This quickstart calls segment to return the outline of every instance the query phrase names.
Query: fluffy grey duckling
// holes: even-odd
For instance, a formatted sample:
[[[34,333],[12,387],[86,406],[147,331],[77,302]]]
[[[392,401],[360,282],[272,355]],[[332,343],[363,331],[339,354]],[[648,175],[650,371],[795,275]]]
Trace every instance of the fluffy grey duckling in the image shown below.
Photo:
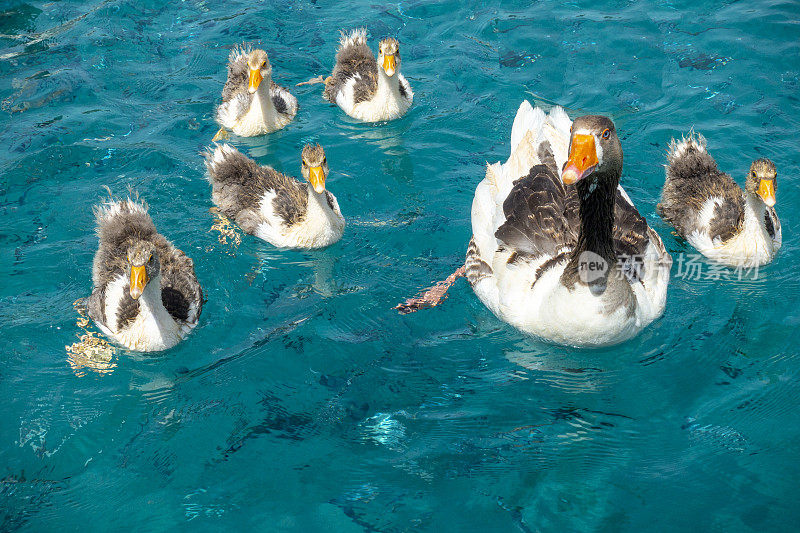
[[[345,223],[335,196],[326,190],[326,180],[329,173],[329,168],[323,148],[319,145],[306,144],[301,153],[301,173],[307,184],[302,183],[267,166],[261,166],[228,144],[221,144],[206,153],[206,165],[212,188],[212,199],[225,216],[233,220],[246,232],[256,236],[278,247],[287,248],[312,249],[324,247],[337,242],[343,234]]]
[[[743,192],[729,175],[720,171],[714,158],[708,153],[704,136],[691,133],[679,141],[673,139],[670,144],[666,169],[666,178],[658,210],[662,217],[676,228],[677,232],[706,257],[721,264],[737,267],[753,267],[769,263],[781,247],[782,239],[780,222],[774,208],[777,177],[776,165],[769,159],[756,159],[751,165]]]
[[[88,313],[104,334],[115,342],[132,350],[146,352],[164,350],[176,345],[188,335],[197,324],[203,303],[203,293],[195,274],[192,260],[157,231],[144,201],[128,199],[123,201],[111,200],[95,208],[99,246],[94,258],[93,269],[93,290],[87,302]]]
[[[409,83],[400,72],[401,59],[398,40],[391,38],[382,39],[379,44],[379,55],[377,60],[368,46],[365,29],[357,29],[348,34],[342,33],[335,66],[331,75],[324,81],[325,85],[323,96],[326,100],[339,106],[349,116],[365,122],[372,122],[393,120],[404,115],[412,104],[414,95]]]
[[[296,98],[284,88],[277,85],[272,81],[272,68],[265,51],[260,49],[251,50],[243,46],[232,51],[229,57],[227,80],[222,92],[223,103],[217,107],[216,118],[221,127],[214,140],[227,137],[225,129],[229,129],[239,136],[248,137],[261,135],[282,129],[294,119],[298,106]]]

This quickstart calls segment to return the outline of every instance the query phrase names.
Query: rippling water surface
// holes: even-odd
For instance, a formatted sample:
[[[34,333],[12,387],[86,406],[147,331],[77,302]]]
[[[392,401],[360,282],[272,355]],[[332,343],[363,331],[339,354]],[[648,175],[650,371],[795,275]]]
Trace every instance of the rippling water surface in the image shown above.
[[[657,530],[742,531],[789,530],[800,521],[798,298],[800,75],[800,8],[796,2],[474,2],[354,2],[152,1],[26,2],[3,0],[0,16],[0,328],[0,529],[50,530],[255,528],[274,531],[628,531]],[[612,349],[578,350],[536,342],[501,322],[482,306],[462,279],[441,308],[400,317],[391,307],[459,266],[470,236],[470,200],[486,164],[507,157],[513,113],[523,99],[612,116],[622,136],[625,188],[675,256],[690,251],[655,214],[667,143],[693,126],[708,137],[713,155],[741,183],[752,158],[774,158],[779,168],[778,208],[785,238],[781,254],[753,280],[684,279],[674,268],[665,315],[635,339]],[[291,87],[301,103],[297,120],[279,134],[232,141],[260,162],[297,175],[301,144],[319,140],[326,149],[332,172],[328,183],[349,223],[341,243],[317,252],[280,251],[252,237],[221,243],[200,154],[217,130],[211,115],[224,82],[226,53],[243,40],[267,49],[278,83]],[[104,197],[104,184],[120,195],[132,187],[148,201],[157,227],[193,258],[208,300],[199,325],[187,341],[166,353],[76,357],[64,350],[84,333],[72,302],[89,293],[95,240],[91,207]],[[392,34],[402,42],[403,70],[417,94],[408,116],[387,124],[359,125],[320,98],[321,86],[293,86],[331,69],[339,29],[364,25],[374,40]]]

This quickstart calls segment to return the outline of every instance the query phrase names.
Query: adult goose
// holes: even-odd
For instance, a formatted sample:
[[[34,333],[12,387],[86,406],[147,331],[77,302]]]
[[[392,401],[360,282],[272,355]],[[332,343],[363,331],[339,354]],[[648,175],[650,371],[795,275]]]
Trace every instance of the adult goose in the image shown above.
[[[729,175],[720,171],[713,157],[708,152],[705,137],[691,133],[688,137],[670,143],[666,177],[658,212],[677,229],[678,234],[709,259],[722,264],[735,267],[756,267],[770,262],[782,245],[781,225],[774,207],[777,184],[776,166],[770,159],[758,159],[752,162],[743,191]]]
[[[335,66],[331,75],[324,80],[325,86],[323,97],[330,102],[339,106],[346,114],[360,121],[372,122],[393,120],[404,115],[413,102],[413,92],[409,83],[400,72],[401,60],[398,40],[391,38],[382,39],[379,44],[379,55],[377,60],[368,46],[365,29],[357,29],[348,34],[342,33]],[[320,77],[310,82],[324,81]]]
[[[260,49],[251,50],[245,47],[238,47],[229,54],[227,80],[222,92],[222,103],[217,107],[216,118],[221,127],[213,141],[227,137],[226,128],[240,136],[247,137],[262,135],[282,129],[294,119],[298,107],[296,98],[284,88],[272,82],[272,68],[265,51]]]
[[[307,183],[303,184],[290,176],[284,175],[270,167],[261,166],[228,144],[223,144],[206,153],[206,165],[212,188],[212,199],[224,215],[233,220],[247,233],[254,235],[278,247],[287,248],[310,249],[325,247],[338,241],[342,236],[345,223],[335,196],[326,190],[326,181],[329,171],[327,160],[323,148],[319,145],[306,145],[301,152],[301,173]]]
[[[164,350],[174,346],[186,337],[196,325],[203,306],[203,293],[195,275],[192,260],[157,231],[144,202],[130,199],[119,201],[111,200],[95,208],[99,246],[94,258],[93,269],[93,290],[88,300],[88,313],[104,334],[115,342],[132,350],[146,352]]]
[[[477,297],[500,318],[523,331],[556,343],[577,346],[609,346],[631,338],[664,312],[671,259],[657,233],[642,218],[619,183],[622,170],[622,148],[613,122],[605,116],[590,115],[579,117],[573,123],[559,106],[552,109],[548,115],[524,101],[518,110],[511,132],[511,152],[508,161],[487,166],[485,179],[477,186],[472,207],[472,236],[466,258],[464,272]],[[402,312],[419,305],[419,299],[399,307]]]

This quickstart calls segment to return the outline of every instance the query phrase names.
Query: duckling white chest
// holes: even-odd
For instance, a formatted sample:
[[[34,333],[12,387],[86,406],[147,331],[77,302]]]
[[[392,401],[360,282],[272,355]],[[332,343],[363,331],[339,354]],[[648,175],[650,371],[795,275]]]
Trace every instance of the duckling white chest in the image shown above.
[[[254,136],[266,134],[280,129],[287,125],[291,120],[290,115],[283,115],[279,113],[273,104],[268,90],[259,88],[254,94],[249,107],[245,114],[239,118],[231,128],[235,134],[242,136]]]
[[[349,115],[356,119],[368,122],[391,120],[401,117],[407,112],[413,100],[413,93],[408,83],[402,75],[398,73],[396,78],[392,78],[382,75],[378,75],[378,82],[376,91],[369,100],[355,103],[355,85],[361,82],[360,76],[357,75],[347,83],[337,96],[337,104]]]
[[[264,220],[257,228],[255,235],[260,238],[278,247],[313,249],[325,247],[337,242],[342,236],[345,225],[345,221],[340,211],[336,198],[328,192],[317,193],[309,186],[308,195],[308,201],[305,212],[302,218],[293,224],[288,224],[275,211],[274,201],[276,194],[271,191],[266,194],[261,201],[260,212]]]
[[[181,341],[183,337],[181,328],[162,304],[160,280],[154,278],[146,287],[141,297],[137,301],[138,309],[132,320],[120,320],[120,315],[130,312],[124,308],[123,303],[128,286],[128,282],[125,276],[120,276],[106,287],[106,325],[99,324],[103,332],[116,342],[132,350],[141,351],[158,351],[168,349]]]
[[[687,241],[705,256],[715,261],[729,266],[750,268],[768,263],[772,260],[780,245],[776,243],[767,231],[765,224],[765,208],[760,202],[746,195],[744,218],[740,231],[724,242],[719,239],[712,239],[708,231],[708,225],[715,208],[717,200],[713,198],[707,201],[700,213],[701,227],[687,236]]]

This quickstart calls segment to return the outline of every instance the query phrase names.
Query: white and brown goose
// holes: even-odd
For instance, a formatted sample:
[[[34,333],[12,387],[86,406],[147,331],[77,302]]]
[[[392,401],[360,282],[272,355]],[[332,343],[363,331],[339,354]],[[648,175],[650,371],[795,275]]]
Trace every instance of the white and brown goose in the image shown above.
[[[348,34],[342,33],[333,73],[325,80],[323,96],[326,100],[339,106],[345,113],[354,118],[366,122],[373,122],[393,120],[403,116],[411,106],[414,94],[408,81],[400,72],[401,63],[399,44],[395,38],[384,38],[379,44],[379,54],[377,59],[368,45],[365,29],[357,29]]]
[[[148,213],[146,203],[129,199],[122,201],[111,200],[95,209],[99,242],[93,265],[93,290],[88,300],[88,313],[103,333],[115,342],[132,350],[145,352],[165,350],[177,344],[187,336],[196,325],[203,306],[203,294],[194,272],[193,261],[157,231]]]
[[[284,88],[277,85],[272,81],[272,68],[265,51],[260,49],[251,50],[245,47],[238,47],[231,52],[228,59],[227,80],[222,92],[222,103],[217,107],[216,118],[221,128],[213,140],[227,137],[226,128],[237,135],[245,137],[257,136],[280,130],[294,119],[298,106],[296,98]]]
[[[301,173],[307,183],[303,184],[290,176],[285,175],[268,166],[261,166],[228,144],[223,144],[206,153],[206,165],[212,188],[212,199],[225,216],[235,221],[245,232],[256,236],[278,247],[287,248],[310,249],[322,248],[338,241],[343,234],[345,223],[335,196],[325,189],[329,169],[324,150],[320,145],[306,145],[301,152]]]
[[[518,110],[512,129],[510,159],[487,166],[485,179],[477,186],[472,207],[472,236],[465,261],[465,274],[476,295],[498,317],[525,332],[556,343],[577,346],[605,346],[630,339],[664,312],[671,260],[658,234],[649,227],[619,184],[622,168],[622,149],[612,120],[595,114],[576,118],[574,124],[560,107],[553,108],[548,115],[524,101]],[[423,298],[398,307],[402,312],[431,303]],[[433,299],[442,296],[434,290]]]
[[[662,217],[674,226],[678,234],[704,255],[715,262],[734,267],[756,267],[770,262],[782,245],[781,225],[774,207],[777,184],[777,172],[774,163],[768,159],[756,159],[751,165],[743,192],[729,175],[720,171],[713,157],[708,153],[706,139],[691,132],[688,137],[670,144],[665,182],[658,210]]]

